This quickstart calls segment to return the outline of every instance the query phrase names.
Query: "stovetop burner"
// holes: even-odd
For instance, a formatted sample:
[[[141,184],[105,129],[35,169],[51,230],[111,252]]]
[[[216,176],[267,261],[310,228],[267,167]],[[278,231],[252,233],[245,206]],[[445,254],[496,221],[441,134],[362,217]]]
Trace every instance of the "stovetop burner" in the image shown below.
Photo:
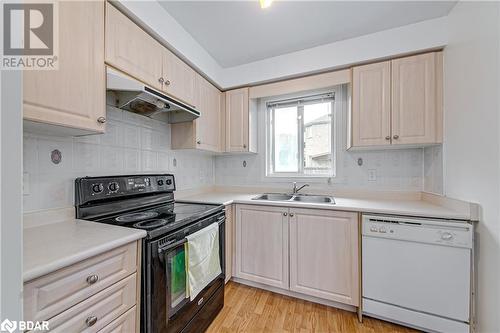
[[[123,215],[116,217],[115,221],[119,223],[129,223],[147,220],[152,219],[158,216],[159,214],[158,212],[152,211],[147,211],[145,212],[140,212]]]
[[[149,230],[163,226],[167,224],[168,222],[167,220],[163,219],[151,219],[149,220],[148,220],[136,223],[133,225],[135,228],[146,229],[144,230]]]

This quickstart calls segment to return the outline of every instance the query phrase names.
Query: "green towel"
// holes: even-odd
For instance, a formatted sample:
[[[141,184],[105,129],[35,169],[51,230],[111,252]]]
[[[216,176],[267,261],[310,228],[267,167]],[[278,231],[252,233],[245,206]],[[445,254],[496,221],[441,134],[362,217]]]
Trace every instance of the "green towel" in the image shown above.
[[[175,254],[172,258],[171,265],[171,285],[172,301],[175,302],[176,300],[180,301],[179,297],[183,296],[185,299],[187,286],[186,279],[186,243],[183,249]]]

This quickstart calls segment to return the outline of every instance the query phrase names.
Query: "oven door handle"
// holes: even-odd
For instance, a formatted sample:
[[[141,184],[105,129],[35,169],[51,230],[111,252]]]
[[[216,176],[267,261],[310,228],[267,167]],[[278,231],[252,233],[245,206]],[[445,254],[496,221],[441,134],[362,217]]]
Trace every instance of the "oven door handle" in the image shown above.
[[[159,248],[158,251],[159,255],[163,255],[163,254],[171,249],[181,245],[187,242],[187,238],[183,238],[183,239],[165,244],[164,246]]]

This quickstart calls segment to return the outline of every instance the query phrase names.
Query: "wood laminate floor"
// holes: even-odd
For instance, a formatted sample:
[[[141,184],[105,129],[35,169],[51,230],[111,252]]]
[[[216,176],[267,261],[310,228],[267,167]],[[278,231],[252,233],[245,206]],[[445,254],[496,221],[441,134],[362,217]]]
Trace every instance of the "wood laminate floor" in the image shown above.
[[[330,307],[278,294],[240,284],[231,281],[226,285],[225,294],[225,306],[208,329],[208,333],[231,332],[333,332],[348,332],[371,333],[377,332],[392,333],[409,333],[417,331],[400,326],[364,316],[363,323],[359,323],[355,313]]]

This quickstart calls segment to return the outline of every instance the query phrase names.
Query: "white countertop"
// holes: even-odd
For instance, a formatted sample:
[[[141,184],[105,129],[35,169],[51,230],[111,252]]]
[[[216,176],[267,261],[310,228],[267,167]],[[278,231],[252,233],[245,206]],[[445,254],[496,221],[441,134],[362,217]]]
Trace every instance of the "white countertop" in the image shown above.
[[[24,229],[23,240],[24,251],[23,256],[23,278],[25,282],[102,253],[146,236],[146,231],[81,220],[72,219],[55,223],[42,225]]]
[[[440,204],[422,200],[410,199],[399,200],[394,198],[388,199],[369,199],[338,197],[334,196],[336,204],[322,204],[280,201],[258,200],[251,199],[263,193],[247,193],[219,192],[217,191],[187,196],[178,200],[197,202],[215,203],[227,205],[234,203],[293,207],[327,209],[368,213],[372,213],[439,218],[448,219],[465,220],[469,220],[473,219],[470,213],[461,209],[454,209]],[[449,200],[445,198],[440,200]]]

